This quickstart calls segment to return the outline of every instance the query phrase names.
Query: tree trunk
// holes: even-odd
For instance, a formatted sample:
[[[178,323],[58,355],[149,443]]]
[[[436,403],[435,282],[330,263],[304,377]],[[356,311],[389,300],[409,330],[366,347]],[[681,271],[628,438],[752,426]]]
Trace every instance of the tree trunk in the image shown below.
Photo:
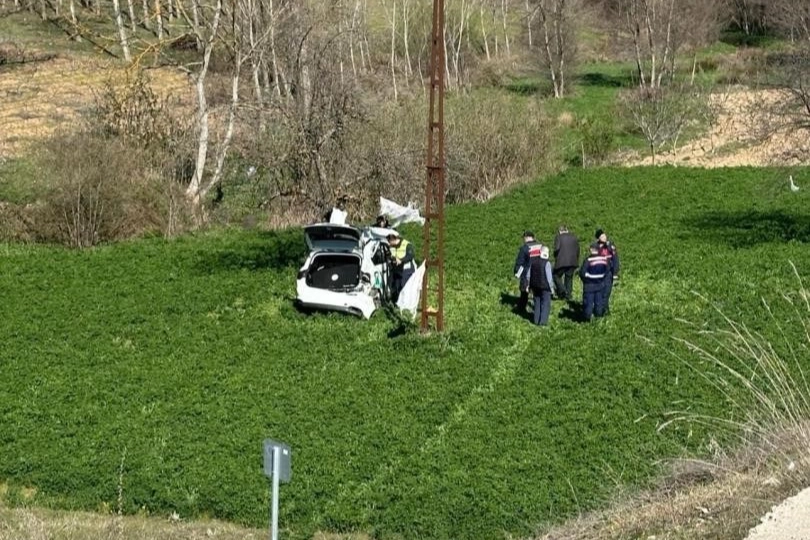
[[[403,41],[406,64],[406,73],[409,77],[413,74],[412,63],[409,47],[409,28],[410,6],[410,0],[403,0],[403,7],[402,11],[403,17]]]
[[[69,9],[70,13],[71,21],[74,26],[74,30],[78,25],[78,21],[76,13],[75,2],[74,0],[69,0]],[[75,31],[73,37],[74,41],[80,42],[82,39],[80,33],[77,31]]]
[[[150,16],[148,4],[148,0],[142,0],[142,11],[143,17],[142,24],[145,29],[149,30],[151,26],[150,20]]]
[[[239,52],[237,52],[232,80],[232,91],[228,122],[223,140],[218,151],[216,166],[213,174],[209,182],[200,190],[199,197],[200,199],[204,198],[211,189],[221,182],[224,164],[233,134],[238,103],[238,95],[241,66],[243,60]]]
[[[511,56],[510,42],[508,32],[508,4],[509,0],[501,0],[502,16],[502,23],[504,35],[504,41],[506,49],[507,56]]]
[[[535,12],[531,8],[529,0],[525,0],[525,5],[527,25],[528,45],[529,49],[533,48],[532,24]]]
[[[487,60],[489,61],[491,60],[491,56],[488,41],[488,36],[486,28],[485,18],[484,13],[483,3],[481,3],[479,10],[481,22],[481,30],[484,47]]]
[[[113,0],[113,8],[115,12],[115,19],[120,41],[120,44],[123,52],[124,58],[127,62],[132,62],[126,33],[126,29],[123,23],[119,0]]]
[[[397,0],[392,0],[391,27],[390,61],[391,74],[392,78],[394,97],[395,103],[398,99],[398,93],[396,77],[395,62],[396,25],[396,4]]]
[[[130,20],[130,28],[133,35],[134,35],[137,29],[137,25],[135,11],[134,4],[133,0],[127,0],[128,8],[128,13]]]
[[[548,20],[549,14],[544,6],[540,4],[539,11],[542,22],[544,46],[550,74],[552,81],[555,98],[560,98],[563,96],[561,95],[555,67],[555,61],[551,46],[551,39]]]
[[[186,190],[186,196],[196,208],[200,208],[201,201],[200,191],[203,185],[203,178],[206,164],[209,141],[209,112],[205,90],[205,81],[215,40],[219,25],[222,7],[222,0],[217,0],[216,8],[209,35],[204,46],[203,58],[201,67],[195,78],[195,87],[198,107],[197,114],[198,142],[194,174]]]
[[[161,0],[154,0],[155,14],[156,23],[157,29],[157,36],[158,40],[162,40],[164,36],[164,31],[162,13],[162,7]]]
[[[351,20],[351,24],[349,34],[349,51],[350,59],[352,67],[353,75],[356,79],[357,75],[357,69],[354,51],[355,43],[355,37],[357,17],[357,12],[359,8],[359,0],[356,0]]]
[[[202,50],[202,41],[199,37],[199,33],[198,31],[200,23],[199,10],[199,0],[192,0],[192,20],[193,28],[195,36],[196,43],[196,47],[198,51]]]

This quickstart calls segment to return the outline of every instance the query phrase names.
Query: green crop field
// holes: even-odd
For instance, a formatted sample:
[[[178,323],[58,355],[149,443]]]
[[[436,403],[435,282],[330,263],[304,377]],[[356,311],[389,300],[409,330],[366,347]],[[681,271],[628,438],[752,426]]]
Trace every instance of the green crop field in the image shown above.
[[[677,348],[670,337],[692,335],[680,319],[717,324],[720,317],[691,291],[699,292],[737,318],[768,334],[776,324],[763,315],[760,295],[773,302],[799,288],[789,260],[805,275],[810,271],[808,193],[790,193],[783,171],[760,169],[704,170],[658,168],[574,170],[483,204],[455,206],[448,213],[447,333],[424,337],[379,313],[370,322],[338,315],[298,313],[292,304],[295,274],[305,250],[301,232],[226,231],[169,240],[147,239],[77,253],[57,248],[0,245],[0,475],[8,503],[94,509],[116,508],[120,486],[125,511],[217,517],[262,527],[268,515],[268,484],[261,471],[261,441],[268,436],[291,444],[294,453],[292,483],[282,486],[280,522],[287,538],[305,538],[317,531],[364,531],[381,538],[499,538],[530,535],[538,526],[602,504],[620,486],[643,486],[652,480],[660,458],[705,452],[710,438],[726,440],[709,428],[684,423],[657,430],[670,411],[686,409],[723,418],[740,414],[697,372],[665,352]],[[608,318],[589,325],[577,322],[568,308],[555,302],[551,326],[542,330],[510,312],[515,289],[511,268],[523,229],[530,227],[546,242],[562,220],[588,243],[596,227],[604,227],[618,244],[624,269]],[[792,171],[800,186],[810,180],[807,170]],[[405,230],[418,245],[418,230]]]

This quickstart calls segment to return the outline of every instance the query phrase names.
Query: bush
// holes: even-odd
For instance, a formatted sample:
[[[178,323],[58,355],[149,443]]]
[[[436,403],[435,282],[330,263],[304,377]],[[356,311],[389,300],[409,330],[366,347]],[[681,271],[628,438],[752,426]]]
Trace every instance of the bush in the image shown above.
[[[81,248],[152,232],[170,235],[183,228],[187,214],[181,186],[165,177],[153,156],[128,146],[121,139],[107,139],[87,133],[80,133],[54,137],[45,146],[39,157],[48,189],[27,226],[31,238],[38,241],[51,242]]]
[[[296,125],[280,119],[268,121],[264,132],[248,144],[236,144],[243,159],[234,159],[224,189],[223,213],[240,218],[258,209],[269,213],[269,221],[275,225],[301,224],[318,218],[331,206],[340,202],[354,219],[371,218],[376,212],[380,194],[406,204],[410,200],[420,205],[424,196],[428,112],[424,99],[379,104],[372,115],[361,107],[344,119],[332,140],[318,149],[326,183],[312,164],[312,154],[301,149],[310,147],[298,143],[302,136]],[[487,199],[511,186],[535,177],[554,166],[555,160],[551,154],[551,134],[546,116],[536,105],[518,97],[493,93],[448,96],[445,108],[446,160],[446,200],[450,203]],[[233,204],[246,204],[242,209]],[[246,170],[255,170],[249,177]]]
[[[604,162],[616,148],[616,134],[614,130],[614,124],[610,119],[603,116],[586,116],[579,121],[578,128],[581,138],[581,166],[598,165]]]

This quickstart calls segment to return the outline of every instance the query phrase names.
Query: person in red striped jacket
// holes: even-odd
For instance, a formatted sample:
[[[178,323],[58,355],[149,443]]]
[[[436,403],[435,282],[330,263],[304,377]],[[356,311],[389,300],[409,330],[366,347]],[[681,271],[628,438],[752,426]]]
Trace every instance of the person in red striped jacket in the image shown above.
[[[583,285],[583,317],[586,321],[590,321],[594,316],[601,317],[605,315],[605,292],[606,280],[609,274],[609,262],[607,257],[601,254],[598,246],[591,246],[589,250],[589,254],[587,258],[583,260],[579,270],[579,275]]]

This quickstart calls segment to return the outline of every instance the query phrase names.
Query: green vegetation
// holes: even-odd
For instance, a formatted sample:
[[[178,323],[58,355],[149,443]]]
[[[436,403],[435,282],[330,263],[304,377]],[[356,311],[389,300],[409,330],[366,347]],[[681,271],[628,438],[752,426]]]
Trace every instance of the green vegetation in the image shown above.
[[[671,335],[685,335],[675,319],[712,320],[718,315],[690,292],[700,291],[727,311],[768,330],[757,294],[773,299],[795,283],[788,260],[810,269],[810,223],[805,192],[790,193],[783,171],[746,169],[706,171],[674,168],[574,170],[489,202],[452,207],[448,215],[448,332],[424,338],[379,313],[369,322],[333,314],[304,315],[292,307],[295,273],[304,251],[301,232],[224,231],[173,240],[150,239],[76,252],[51,247],[0,246],[0,363],[0,477],[10,485],[5,500],[73,508],[115,508],[120,482],[125,510],[213,516],[261,527],[267,520],[268,486],[261,472],[261,440],[268,436],[289,442],[294,450],[292,482],[282,488],[281,522],[291,537],[307,537],[317,530],[370,532],[379,537],[482,538],[531,534],[539,525],[600,505],[618,485],[640,486],[650,481],[660,457],[703,452],[712,434],[699,426],[676,424],[659,433],[655,428],[676,408],[723,417],[739,414],[699,374],[648,345],[646,339],[666,346]],[[539,329],[510,312],[515,287],[510,272],[521,230],[531,226],[545,242],[562,219],[588,243],[595,227],[604,227],[619,245],[624,269],[609,318],[588,326],[577,322],[569,309],[555,302],[551,328]],[[808,176],[806,170],[792,172],[800,185]],[[418,244],[417,229],[405,231]]]
[[[17,204],[24,204],[34,202],[43,191],[45,187],[37,172],[37,168],[32,160],[24,159],[7,159],[0,162],[0,202],[9,202]]]

